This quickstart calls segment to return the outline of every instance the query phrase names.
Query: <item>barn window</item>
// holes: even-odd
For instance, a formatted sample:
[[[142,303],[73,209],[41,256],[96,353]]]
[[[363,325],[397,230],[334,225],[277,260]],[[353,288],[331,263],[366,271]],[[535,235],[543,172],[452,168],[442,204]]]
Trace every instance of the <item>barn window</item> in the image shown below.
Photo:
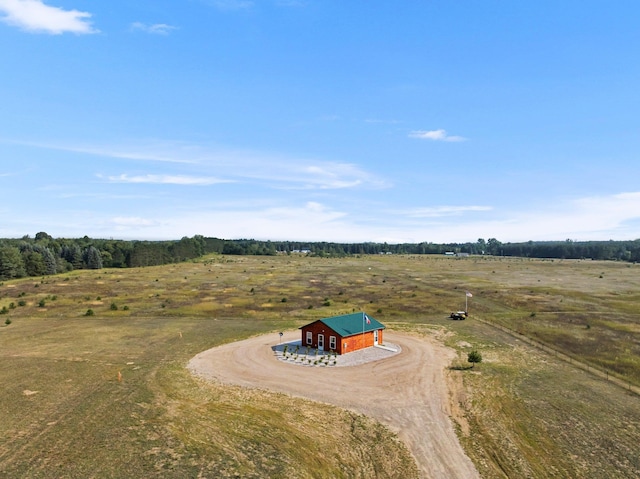
[[[329,347],[331,350],[335,350],[336,348],[336,337],[334,336],[330,336]]]
[[[312,331],[307,331],[306,334],[306,344],[311,345],[313,340],[313,335]]]

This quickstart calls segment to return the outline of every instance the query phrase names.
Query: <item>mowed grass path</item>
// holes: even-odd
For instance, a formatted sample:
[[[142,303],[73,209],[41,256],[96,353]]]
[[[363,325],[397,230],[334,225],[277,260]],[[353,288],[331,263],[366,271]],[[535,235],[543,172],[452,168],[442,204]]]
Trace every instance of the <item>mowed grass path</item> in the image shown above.
[[[640,296],[639,266],[617,263],[480,258],[370,256],[340,259],[296,257],[212,257],[199,262],[130,270],[79,271],[53,277],[5,282],[0,287],[0,305],[10,310],[0,317],[0,438],[0,477],[282,477],[400,477],[415,477],[415,468],[403,444],[375,421],[345,411],[276,394],[206,384],[191,377],[183,368],[192,355],[216,345],[262,333],[291,329],[321,317],[364,310],[393,328],[436,336],[459,350],[461,366],[470,347],[478,347],[485,361],[471,371],[451,370],[451,378],[464,384],[453,399],[463,444],[484,477],[638,477],[640,469],[636,452],[640,440],[638,398],[605,381],[599,380],[486,324],[474,321],[474,316],[528,335],[580,360],[606,369],[633,384],[640,384],[640,318],[634,309]],[[464,308],[466,290],[472,291],[469,320],[456,323],[447,319],[448,312]]]

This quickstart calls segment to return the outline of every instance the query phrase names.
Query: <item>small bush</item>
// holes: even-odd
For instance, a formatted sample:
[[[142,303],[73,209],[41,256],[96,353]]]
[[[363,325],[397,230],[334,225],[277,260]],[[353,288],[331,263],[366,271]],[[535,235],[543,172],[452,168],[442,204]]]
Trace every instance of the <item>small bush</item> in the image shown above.
[[[110,306],[110,310],[115,311],[119,310],[118,309],[118,307],[116,303],[114,302],[112,302]]]
[[[477,363],[481,363],[482,361],[482,356],[480,352],[476,350],[473,350],[468,353],[468,362],[472,364],[472,368]]]
[[[7,326],[11,324],[12,323],[11,319],[7,318],[5,321],[5,325],[7,325]]]
[[[124,307],[123,305],[123,309],[124,311],[128,311],[129,310],[129,306],[125,305]]]
[[[19,300],[18,302],[18,306],[22,307],[27,305],[25,300]]]
[[[88,309],[85,314],[85,316],[92,316],[94,315],[94,311],[92,309]]]
[[[38,306],[42,308],[45,307],[46,303],[44,299],[41,299],[38,304]]]

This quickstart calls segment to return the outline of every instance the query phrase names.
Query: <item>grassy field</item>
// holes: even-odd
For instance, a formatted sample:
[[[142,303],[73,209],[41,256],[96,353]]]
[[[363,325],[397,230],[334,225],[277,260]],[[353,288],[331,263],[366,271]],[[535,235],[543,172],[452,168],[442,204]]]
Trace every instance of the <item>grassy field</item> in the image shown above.
[[[78,271],[59,276],[3,282],[0,291],[0,355],[0,438],[0,477],[327,477],[416,477],[416,470],[406,449],[391,432],[369,418],[273,393],[207,384],[190,376],[183,366],[193,355],[212,346],[260,334],[295,328],[317,318],[363,310],[393,329],[437,336],[460,353],[449,374],[453,382],[461,384],[452,400],[462,443],[483,477],[631,478],[640,476],[637,446],[640,442],[640,399],[630,391],[575,367],[561,356],[598,368],[632,387],[640,386],[640,314],[634,309],[640,298],[640,266],[613,262],[530,260],[481,257],[459,258],[385,255],[338,259],[297,257],[244,257],[212,256],[198,262],[130,270]],[[448,312],[464,308],[466,289],[473,293],[468,321],[449,321]],[[472,346],[483,354],[483,363],[467,370],[466,355]],[[563,355],[549,353],[518,338],[529,337]],[[335,411],[329,423],[317,421],[329,408]]]

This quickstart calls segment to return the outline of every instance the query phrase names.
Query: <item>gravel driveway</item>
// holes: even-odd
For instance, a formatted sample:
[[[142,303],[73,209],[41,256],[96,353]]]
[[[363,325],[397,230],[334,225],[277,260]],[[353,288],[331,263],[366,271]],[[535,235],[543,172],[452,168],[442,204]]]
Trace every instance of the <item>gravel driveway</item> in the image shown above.
[[[280,357],[279,348],[298,339],[300,331],[285,332],[282,338],[275,334],[256,337],[210,349],[195,356],[187,365],[193,374],[208,379],[241,386],[268,389],[331,404],[361,413],[378,420],[392,429],[407,445],[415,458],[423,478],[468,479],[480,477],[473,464],[465,454],[458,440],[447,412],[449,407],[447,383],[443,375],[455,352],[430,339],[385,330],[385,338],[396,352],[376,348],[370,350],[374,357],[367,362],[361,361],[351,353],[344,355],[342,367],[318,367],[297,365]]]

